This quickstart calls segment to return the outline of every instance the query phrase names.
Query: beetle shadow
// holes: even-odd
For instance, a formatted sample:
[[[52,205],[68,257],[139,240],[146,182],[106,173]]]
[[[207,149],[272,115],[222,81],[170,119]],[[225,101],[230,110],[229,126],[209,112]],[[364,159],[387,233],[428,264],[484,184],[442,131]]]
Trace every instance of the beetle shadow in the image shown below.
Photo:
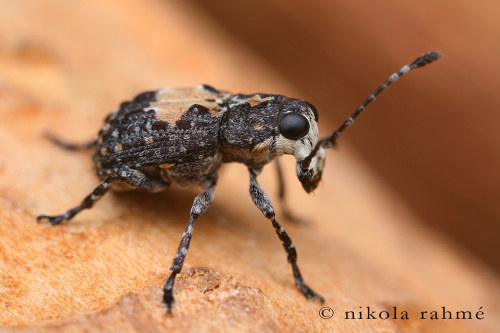
[[[189,213],[194,199],[197,194],[194,190],[168,189],[164,191],[156,193],[141,191],[132,191],[114,192],[113,196],[119,201],[119,205],[122,206],[123,216],[132,216],[137,217],[141,216],[152,224],[158,224],[166,222],[165,216],[168,216],[168,222],[172,221],[176,225],[185,225],[189,217]]]
[[[155,193],[139,191],[132,191],[114,192],[113,194],[122,207],[122,215],[127,216],[132,215],[137,217],[139,211],[148,224],[157,225],[168,224],[176,227],[180,227],[184,228],[189,219],[190,213],[194,198],[201,193],[200,189],[188,187],[187,189],[177,188],[169,188],[164,191]],[[201,227],[207,223],[214,223],[219,226],[228,229],[238,229],[233,222],[242,218],[234,214],[225,207],[223,203],[219,203],[214,201],[206,211],[197,220],[196,224]]]
[[[214,202],[197,221],[196,226],[197,242],[207,242],[217,244],[222,256],[227,250],[234,253],[256,271],[265,267],[269,254],[259,250],[261,244],[269,242],[276,244],[272,247],[280,259],[276,259],[276,263],[282,263],[284,253],[279,239],[275,234],[270,221],[255,207],[255,213],[242,215],[233,209],[227,208],[227,202]],[[112,193],[122,206],[122,216],[131,215],[135,216],[128,221],[134,221],[143,216],[145,217],[135,225],[145,224],[157,228],[166,227],[176,229],[178,240],[173,242],[176,246],[189,218],[190,210],[194,199],[201,191],[193,188],[186,189],[168,189],[162,192],[155,193],[134,191]],[[288,277],[289,267],[281,271],[273,271],[269,273],[273,280],[288,286],[292,289],[294,283]],[[204,258],[204,265],[216,268],[221,266],[217,259]],[[230,270],[231,274],[239,275],[237,271]],[[164,217],[168,215],[168,219]]]

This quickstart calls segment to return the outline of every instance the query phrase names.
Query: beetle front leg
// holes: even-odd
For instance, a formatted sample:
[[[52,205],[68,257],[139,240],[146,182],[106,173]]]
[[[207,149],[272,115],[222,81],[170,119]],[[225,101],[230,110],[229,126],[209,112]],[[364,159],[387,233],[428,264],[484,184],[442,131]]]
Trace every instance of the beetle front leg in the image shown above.
[[[260,171],[255,169],[250,169],[250,188],[249,188],[251,197],[255,204],[268,219],[271,220],[273,226],[286,251],[288,260],[292,267],[295,283],[301,290],[305,297],[309,299],[316,297],[323,303],[325,298],[313,291],[310,287],[305,284],[297,264],[297,253],[294,245],[290,237],[281,225],[275,220],[275,213],[270,200],[268,196],[258,183],[256,178]]]
[[[73,208],[61,215],[54,216],[40,215],[37,217],[37,221],[40,222],[47,220],[50,224],[55,225],[59,224],[64,221],[68,221],[69,220],[82,210],[91,208],[98,200],[108,192],[111,186],[111,183],[119,179],[119,176],[113,175],[104,180],[101,184],[94,189],[91,194],[84,198],[80,205]]]
[[[164,292],[163,301],[167,308],[168,313],[171,313],[172,306],[174,302],[173,292],[173,287],[176,276],[182,269],[190,244],[195,220],[200,217],[203,212],[207,209],[213,200],[214,194],[215,182],[213,182],[206,191],[199,195],[195,198],[191,209],[190,216],[177,251],[170,269],[172,272],[164,286]]]

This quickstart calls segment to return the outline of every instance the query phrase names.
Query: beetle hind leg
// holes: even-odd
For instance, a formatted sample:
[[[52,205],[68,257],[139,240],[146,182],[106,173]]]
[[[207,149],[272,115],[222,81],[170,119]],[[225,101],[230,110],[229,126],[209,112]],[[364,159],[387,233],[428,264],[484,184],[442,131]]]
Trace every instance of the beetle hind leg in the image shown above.
[[[69,210],[63,214],[54,216],[41,215],[36,218],[38,222],[48,221],[50,224],[55,225],[59,224],[64,221],[68,221],[81,211],[90,208],[103,196],[109,191],[112,183],[118,181],[129,185],[135,189],[150,191],[154,192],[159,191],[169,186],[167,183],[162,182],[149,178],[143,173],[137,170],[125,168],[120,170],[115,174],[108,177],[87,196],[83,200],[81,204]]]
[[[92,193],[85,197],[81,203],[81,204],[69,210],[63,214],[54,216],[40,215],[37,217],[37,221],[40,222],[46,221],[52,225],[57,225],[64,221],[68,221],[81,211],[84,209],[88,209],[92,207],[98,200],[108,192],[111,186],[111,183],[120,178],[117,176],[111,176],[106,179],[98,186],[92,191]]]
[[[77,143],[77,144],[64,141],[55,136],[50,133],[45,133],[45,135],[44,136],[54,144],[64,149],[69,150],[75,151],[80,150],[87,150],[93,148],[97,144],[97,140],[90,141],[85,143]]]

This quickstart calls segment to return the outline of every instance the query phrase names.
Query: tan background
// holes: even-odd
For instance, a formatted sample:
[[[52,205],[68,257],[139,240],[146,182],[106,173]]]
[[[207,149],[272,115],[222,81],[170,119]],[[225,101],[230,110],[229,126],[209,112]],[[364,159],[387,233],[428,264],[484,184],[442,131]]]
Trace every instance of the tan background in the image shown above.
[[[493,2],[425,2],[414,3],[354,1],[346,2],[319,1],[311,3],[276,1],[186,3],[179,1],[102,1],[72,2],[22,0],[0,2],[0,242],[0,326],[30,328],[148,331],[171,329],[196,331],[241,330],[419,332],[462,332],[493,331],[499,324],[499,282],[493,268],[498,268],[499,176],[498,99],[498,5]],[[132,193],[106,196],[93,210],[81,214],[70,225],[54,228],[33,223],[38,213],[59,213],[75,204],[96,185],[88,153],[66,153],[40,138],[45,129],[80,142],[94,136],[104,116],[120,102],[141,91],[166,86],[190,86],[202,82],[237,92],[275,92],[313,101],[320,113],[320,130],[325,134],[344,119],[382,80],[421,53],[434,48],[446,56],[436,64],[407,76],[385,93],[342,139],[339,149],[329,152],[322,186],[311,197],[303,193],[295,177],[293,159],[284,158],[293,210],[311,220],[310,226],[297,226],[281,219],[294,240],[305,280],[326,297],[326,304],[340,313],[365,307],[407,310],[414,319],[419,310],[441,309],[478,311],[481,305],[487,314],[484,321],[369,320],[319,319],[319,303],[308,302],[295,290],[283,250],[271,227],[252,204],[248,194],[248,176],[243,166],[229,165],[222,172],[215,203],[197,225],[184,273],[177,279],[175,316],[166,318],[159,305],[162,287],[197,189],[173,190],[155,196]],[[261,182],[276,202],[274,173],[271,167],[263,173]]]

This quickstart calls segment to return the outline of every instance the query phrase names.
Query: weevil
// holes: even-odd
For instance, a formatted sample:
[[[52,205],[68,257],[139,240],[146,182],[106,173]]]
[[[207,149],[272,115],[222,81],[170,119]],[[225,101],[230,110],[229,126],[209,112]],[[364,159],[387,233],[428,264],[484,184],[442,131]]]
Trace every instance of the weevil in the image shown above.
[[[61,215],[52,216],[40,215],[37,219],[55,225],[71,219],[82,210],[90,208],[113,187],[118,188],[123,187],[154,192],[163,190],[173,184],[181,185],[198,184],[205,190],[194,199],[187,224],[170,268],[171,273],[164,286],[163,301],[170,313],[174,302],[173,289],[175,278],[181,271],[189,248],[195,222],[212,203],[220,164],[232,162],[242,163],[249,168],[250,180],[249,192],[255,205],[271,223],[283,245],[292,268],[295,283],[307,299],[316,298],[324,303],[324,298],[313,290],[305,283],[297,263],[297,252],[289,235],[276,219],[274,209],[268,196],[257,181],[257,177],[264,166],[284,154],[292,154],[296,159],[296,174],[305,191],[311,193],[320,183],[325,162],[325,149],[333,147],[341,134],[386,87],[411,70],[427,65],[441,57],[439,52],[430,52],[419,57],[409,65],[404,66],[376,89],[331,136],[320,139],[318,128],[318,113],[312,104],[301,100],[273,94],[232,94],[203,84],[195,88],[163,89],[143,93],[123,103],[107,117],[95,140],[83,145],[70,144],[51,137],[53,142],[65,148],[74,150],[94,147],[93,160],[96,172],[101,182],[80,204]],[[278,171],[280,183],[283,190],[283,179]]]

